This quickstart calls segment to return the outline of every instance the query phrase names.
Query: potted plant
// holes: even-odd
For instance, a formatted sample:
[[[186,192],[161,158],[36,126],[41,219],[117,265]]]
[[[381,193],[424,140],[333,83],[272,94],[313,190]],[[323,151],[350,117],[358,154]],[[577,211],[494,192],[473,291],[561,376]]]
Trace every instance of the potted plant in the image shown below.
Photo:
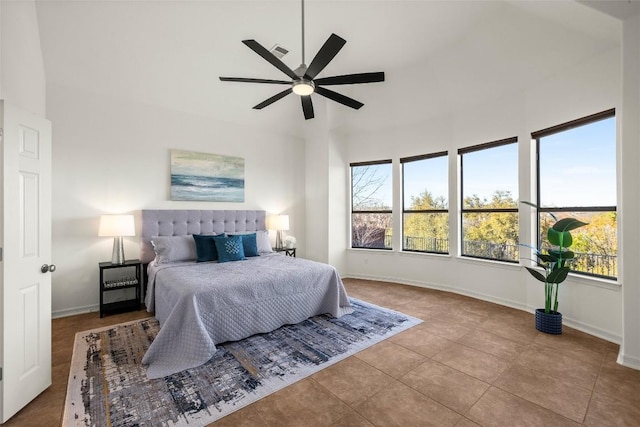
[[[552,248],[546,249],[538,248],[528,245],[536,258],[534,262],[542,271],[536,268],[524,266],[532,276],[544,284],[545,290],[545,309],[537,308],[535,314],[536,329],[542,332],[552,334],[562,334],[562,314],[558,312],[558,296],[559,286],[567,277],[570,270],[569,265],[576,255],[569,249],[574,242],[570,231],[588,224],[572,217],[563,218],[559,220],[553,214],[549,213],[555,222],[547,231],[547,239]],[[521,202],[536,208],[539,207],[533,203]]]

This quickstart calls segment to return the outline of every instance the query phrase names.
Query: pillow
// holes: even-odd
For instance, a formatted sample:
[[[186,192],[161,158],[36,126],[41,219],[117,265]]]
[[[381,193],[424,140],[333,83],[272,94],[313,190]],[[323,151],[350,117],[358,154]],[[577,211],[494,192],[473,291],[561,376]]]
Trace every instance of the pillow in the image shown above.
[[[221,237],[214,240],[220,263],[232,261],[245,260],[245,257],[241,235],[234,235],[236,236]]]
[[[215,261],[218,260],[218,255],[214,241],[215,238],[221,238],[226,236],[224,234],[220,235],[210,234],[212,235],[206,234],[208,235],[193,235],[193,239],[195,242],[196,252],[197,254],[196,261],[199,262]]]
[[[244,254],[247,257],[251,257],[258,256],[259,254],[256,237],[256,233],[230,233],[229,236],[237,235],[241,237],[243,246]]]
[[[273,252],[271,245],[271,240],[270,242],[269,234],[267,230],[261,230],[256,232],[256,236],[258,253],[268,253]]]
[[[183,235],[179,236],[156,236],[152,238],[151,242],[157,257],[155,259],[158,264],[164,264],[174,262],[187,261],[191,261],[195,260],[197,255],[194,240],[191,235]]]

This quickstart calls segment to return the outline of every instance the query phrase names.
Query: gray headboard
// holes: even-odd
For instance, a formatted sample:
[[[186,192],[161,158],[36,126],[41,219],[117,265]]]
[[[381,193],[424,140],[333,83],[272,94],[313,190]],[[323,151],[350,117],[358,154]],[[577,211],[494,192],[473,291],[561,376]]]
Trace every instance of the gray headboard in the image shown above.
[[[262,210],[141,210],[141,225],[140,260],[144,263],[150,263],[155,256],[150,240],[155,236],[166,236],[196,234],[209,234],[213,232],[219,234],[226,232],[246,232],[262,230],[266,229],[265,222],[266,212]]]

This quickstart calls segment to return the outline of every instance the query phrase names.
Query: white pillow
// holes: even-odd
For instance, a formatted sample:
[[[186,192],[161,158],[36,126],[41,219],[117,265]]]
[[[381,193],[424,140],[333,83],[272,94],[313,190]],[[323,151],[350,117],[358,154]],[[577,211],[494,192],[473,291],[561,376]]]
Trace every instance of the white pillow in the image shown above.
[[[256,232],[256,237],[258,253],[268,253],[273,252],[270,241],[269,234],[267,230],[261,230]]]
[[[153,236],[151,242],[154,248],[156,255],[155,261],[159,264],[164,264],[173,262],[188,261],[196,261],[197,255],[195,241],[192,235],[184,235],[180,236]]]

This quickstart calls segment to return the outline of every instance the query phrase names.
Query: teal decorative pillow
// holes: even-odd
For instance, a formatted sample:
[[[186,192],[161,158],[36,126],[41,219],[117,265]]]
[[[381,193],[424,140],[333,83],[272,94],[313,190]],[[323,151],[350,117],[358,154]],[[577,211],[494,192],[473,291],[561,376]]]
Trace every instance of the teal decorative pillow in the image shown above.
[[[214,239],[215,244],[218,255],[219,262],[225,262],[242,260],[246,260],[244,252],[243,245],[241,236],[230,236],[221,238]]]
[[[230,236],[237,235],[241,237],[243,246],[244,254],[247,257],[253,257],[259,255],[258,248],[256,233],[249,233],[245,234],[229,234]]]
[[[215,239],[218,238],[218,239],[226,237],[223,233],[222,235],[193,235],[193,239],[195,240],[195,245],[197,256],[195,261],[200,262],[214,261],[218,260],[218,254],[215,243]]]

